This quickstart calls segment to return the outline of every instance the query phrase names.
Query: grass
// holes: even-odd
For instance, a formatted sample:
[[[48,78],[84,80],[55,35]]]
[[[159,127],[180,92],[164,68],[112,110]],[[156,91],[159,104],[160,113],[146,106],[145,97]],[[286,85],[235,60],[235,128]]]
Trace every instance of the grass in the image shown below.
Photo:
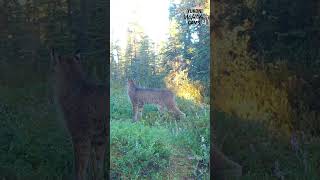
[[[186,113],[187,118],[177,122],[168,114],[161,117],[154,106],[146,106],[142,120],[137,123],[131,123],[131,107],[124,88],[111,89],[111,159],[112,167],[111,176],[133,178],[137,176],[148,179],[158,179],[162,177],[169,179],[191,178],[208,179],[209,141],[209,108],[198,106],[189,101],[177,98],[179,108]],[[13,180],[66,180],[72,178],[73,164],[73,156],[71,142],[62,122],[58,116],[53,105],[49,103],[46,91],[47,83],[36,83],[29,86],[19,87],[0,87],[0,179]],[[320,179],[320,138],[306,135],[298,138],[298,148],[294,149],[290,141],[290,137],[278,130],[271,128],[256,120],[243,120],[217,112],[216,120],[218,145],[226,155],[243,166],[243,179],[282,179]],[[127,164],[131,163],[132,168],[128,168]]]
[[[31,87],[9,88],[1,87],[0,108],[1,113],[0,118],[0,179],[12,180],[21,179],[25,180],[38,179],[58,179],[70,179],[73,166],[73,158],[71,142],[61,121],[58,121],[55,110],[48,100],[46,93],[46,83],[42,83]]]
[[[161,120],[155,107],[147,105],[142,121],[135,123],[131,123],[131,108],[124,90],[113,91],[111,98],[111,132],[111,142],[112,164],[117,165],[112,167],[112,177],[120,177],[134,178],[138,176],[147,178],[158,179],[162,177],[208,177],[208,166],[209,130],[207,125],[209,121],[208,107],[204,108],[196,107],[191,102],[179,100],[179,106],[190,117],[185,120],[177,123],[167,113]],[[47,82],[40,83],[38,81],[28,85],[0,86],[0,179],[11,180],[68,180],[73,178],[73,154],[71,141],[63,123],[54,106],[49,100],[48,87]],[[197,169],[197,162],[205,162],[206,166]],[[206,143],[201,142],[201,136],[205,137]],[[201,144],[206,144],[207,149],[202,149]],[[127,167],[130,162],[132,168]],[[196,111],[197,115],[191,116]]]
[[[209,179],[209,169],[208,165],[209,161],[209,107],[200,107],[189,101],[178,99],[178,105],[181,110],[186,113],[187,118],[177,121],[168,113],[160,116],[155,106],[151,105],[146,105],[144,109],[142,119],[134,124],[132,121],[131,106],[125,89],[121,88],[113,88],[111,91],[111,151],[111,176],[124,179],[149,178],[154,179],[165,178],[169,179],[194,178]]]
[[[314,180],[319,179],[320,166],[319,162],[320,158],[320,138],[316,137],[299,135],[295,145],[292,144],[292,138],[287,136],[286,133],[276,129],[272,129],[258,121],[248,120],[243,120],[228,116],[221,112],[216,112],[217,139],[218,145],[226,155],[243,166],[243,175],[242,179],[290,179],[297,180],[306,179]]]

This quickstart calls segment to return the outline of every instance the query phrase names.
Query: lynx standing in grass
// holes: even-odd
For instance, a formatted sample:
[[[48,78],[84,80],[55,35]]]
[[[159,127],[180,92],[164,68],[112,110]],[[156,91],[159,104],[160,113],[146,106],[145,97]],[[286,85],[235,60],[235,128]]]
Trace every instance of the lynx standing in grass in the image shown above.
[[[57,103],[63,114],[66,126],[71,136],[74,150],[76,180],[83,180],[87,178],[87,171],[89,162],[89,158],[92,162],[92,166],[93,176],[95,180],[100,180],[105,179],[105,153],[108,142],[107,127],[107,114],[109,110],[107,101],[109,90],[110,89],[103,85],[98,85],[86,81],[80,63],[80,55],[76,54],[70,57],[66,56],[65,57],[57,56],[52,49],[51,55],[54,65],[55,92]]]
[[[174,94],[170,91],[166,89],[147,88],[143,88],[136,86],[133,80],[128,80],[127,84],[128,88],[128,95],[130,99],[132,104],[133,116],[133,120],[136,121],[142,116],[142,112],[144,104],[154,104],[158,105],[158,108],[161,113],[166,106],[167,110],[173,113],[175,118],[178,119],[182,116],[185,116],[185,114],[179,110],[179,109],[176,104]]]

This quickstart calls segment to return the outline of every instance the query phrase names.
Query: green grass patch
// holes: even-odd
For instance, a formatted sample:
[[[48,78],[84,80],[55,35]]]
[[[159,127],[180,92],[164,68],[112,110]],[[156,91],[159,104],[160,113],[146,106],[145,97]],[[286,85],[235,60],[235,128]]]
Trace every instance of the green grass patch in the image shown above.
[[[291,138],[285,132],[281,132],[281,130],[273,129],[263,123],[258,121],[237,119],[231,116],[228,116],[221,112],[216,112],[215,120],[216,118],[217,139],[219,148],[231,159],[243,166],[243,175],[242,179],[281,179],[282,176],[285,179],[292,179],[296,180],[305,179],[315,180],[319,178],[320,141],[320,138],[313,137],[309,136],[299,137],[297,141],[298,145],[295,151],[291,143]]]
[[[37,179],[51,180],[66,179],[70,179],[73,171],[73,155],[71,141],[62,123],[58,119],[54,107],[49,102],[46,95],[46,87],[42,84],[33,87],[19,88],[1,88],[0,121],[0,179],[22,179],[26,180]]]
[[[111,89],[111,152],[112,176],[115,177],[160,179],[165,178],[169,179],[194,178],[208,179],[209,170],[208,166],[209,160],[209,106],[200,107],[187,100],[177,99],[179,108],[187,114],[187,118],[176,122],[171,115],[167,113],[160,117],[156,107],[151,105],[145,107],[142,120],[137,123],[131,123],[131,105],[124,89]],[[67,132],[63,121],[57,112],[55,107],[50,101],[46,83],[37,83],[24,87],[0,87],[0,179],[13,180],[21,179],[26,180],[40,179],[45,180],[68,180],[73,178],[73,154],[71,140]]]
[[[111,156],[112,176],[118,178],[126,178],[151,177],[159,175],[163,171],[165,171],[169,164],[169,160],[172,149],[170,140],[171,140],[170,134],[167,129],[163,128],[146,126],[141,123],[134,123],[130,120],[126,121],[111,121]]]
[[[132,120],[132,115],[131,104],[124,88],[112,88],[111,91],[111,170],[112,177],[132,179],[141,178],[165,178],[169,179],[194,178],[209,179],[209,156],[210,142],[209,138],[210,134],[209,127],[209,106],[199,106],[190,101],[177,98],[178,107],[186,114],[187,118],[176,121],[173,116],[166,112],[161,116],[154,105],[145,105],[142,118],[141,120],[135,123]]]

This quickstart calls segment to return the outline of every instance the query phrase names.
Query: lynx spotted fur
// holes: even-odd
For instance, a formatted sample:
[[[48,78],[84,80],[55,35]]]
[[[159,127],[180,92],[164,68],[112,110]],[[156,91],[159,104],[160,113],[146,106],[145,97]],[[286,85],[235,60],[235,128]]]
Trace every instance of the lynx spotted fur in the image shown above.
[[[133,120],[136,121],[140,118],[141,118],[142,114],[143,106],[146,104],[153,104],[158,105],[158,108],[161,113],[166,107],[168,111],[172,112],[175,118],[178,119],[182,116],[185,116],[185,114],[179,110],[179,109],[176,104],[174,95],[171,91],[166,89],[148,88],[143,88],[136,86],[136,85],[133,80],[128,80],[127,84],[128,88],[128,95],[131,101],[133,114]]]

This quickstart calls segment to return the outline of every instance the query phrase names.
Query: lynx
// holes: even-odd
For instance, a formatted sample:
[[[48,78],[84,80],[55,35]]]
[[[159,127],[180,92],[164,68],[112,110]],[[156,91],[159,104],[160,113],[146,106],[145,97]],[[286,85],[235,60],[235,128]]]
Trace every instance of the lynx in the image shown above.
[[[170,91],[166,89],[146,88],[137,87],[133,80],[128,80],[127,84],[128,88],[128,95],[131,101],[133,114],[133,121],[136,121],[141,118],[142,114],[143,106],[146,104],[154,104],[158,105],[158,110],[162,113],[165,107],[169,110],[169,111],[173,113],[176,119],[180,119],[181,116],[185,117],[184,113],[180,111],[176,104],[174,94]]]
[[[73,56],[57,56],[52,49],[51,56],[54,67],[54,77],[55,81],[54,85],[55,89],[55,95],[57,104],[62,112],[67,129],[71,137],[74,151],[75,176],[76,180],[82,180],[86,179],[89,160],[92,160],[92,177],[96,180],[105,179],[105,153],[108,142],[107,125],[108,127],[107,116],[109,112],[109,109],[107,101],[109,90],[106,86],[93,83],[86,80],[80,64],[80,55],[78,52]]]

